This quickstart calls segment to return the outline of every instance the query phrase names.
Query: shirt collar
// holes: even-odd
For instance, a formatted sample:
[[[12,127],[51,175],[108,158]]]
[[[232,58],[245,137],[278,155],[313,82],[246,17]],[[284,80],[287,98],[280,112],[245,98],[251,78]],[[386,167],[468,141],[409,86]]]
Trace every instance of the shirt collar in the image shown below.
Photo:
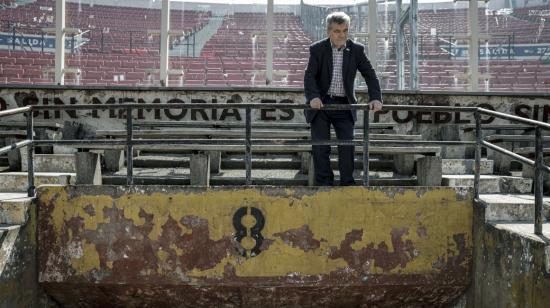
[[[332,49],[336,49],[339,51],[343,51],[344,48],[346,48],[346,44],[345,44],[340,48],[339,49],[337,48],[336,47],[335,45],[330,38],[329,39]]]

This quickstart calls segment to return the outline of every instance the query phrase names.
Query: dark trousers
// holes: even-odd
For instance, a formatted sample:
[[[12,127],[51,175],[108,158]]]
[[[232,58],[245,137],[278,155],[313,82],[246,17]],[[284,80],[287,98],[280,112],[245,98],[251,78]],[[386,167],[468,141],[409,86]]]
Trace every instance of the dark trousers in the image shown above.
[[[330,131],[331,125],[333,126],[338,140],[353,140],[354,132],[354,122],[350,110],[319,110],[311,123],[311,139],[315,141],[330,140]],[[331,147],[327,145],[313,145],[312,150],[315,173],[315,185],[320,186],[334,186],[334,175],[330,163],[330,159]],[[354,146],[338,146],[338,164],[340,175],[340,185],[344,186],[356,184],[353,177],[354,163]],[[324,105],[328,104],[347,103],[346,101],[338,101],[332,100],[329,96],[322,99]]]

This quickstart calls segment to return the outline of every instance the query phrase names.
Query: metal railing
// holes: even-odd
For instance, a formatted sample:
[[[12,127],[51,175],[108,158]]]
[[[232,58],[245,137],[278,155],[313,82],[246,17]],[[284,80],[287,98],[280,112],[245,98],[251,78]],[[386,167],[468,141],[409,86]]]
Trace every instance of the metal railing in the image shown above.
[[[363,147],[363,186],[369,186],[369,145],[387,143],[409,145],[475,145],[474,190],[474,200],[479,201],[481,153],[482,146],[508,156],[527,165],[534,167],[535,172],[534,181],[535,209],[535,234],[542,235],[543,211],[543,176],[545,172],[550,174],[550,168],[543,163],[543,148],[542,129],[550,130],[550,124],[477,107],[423,106],[395,105],[385,105],[383,110],[394,111],[440,112],[461,112],[474,113],[476,141],[383,140],[370,140],[369,133],[369,105],[365,104],[343,105],[324,105],[323,110],[359,110],[363,112],[363,140],[351,140],[321,141],[286,139],[252,139],[252,109],[310,109],[309,105],[285,104],[237,103],[218,104],[206,103],[176,104],[140,104],[98,105],[64,105],[30,106],[12,109],[0,112],[0,118],[18,114],[25,114],[27,119],[27,139],[4,147],[0,149],[0,155],[19,148],[26,147],[28,152],[28,196],[35,196],[33,161],[34,147],[52,145],[66,145],[86,147],[95,145],[110,146],[125,146],[127,153],[127,185],[133,185],[134,181],[133,168],[133,152],[134,146],[147,145],[218,145],[222,151],[225,146],[245,145],[245,185],[253,185],[251,173],[252,165],[252,145],[357,145]],[[200,109],[205,108],[228,109],[245,109],[245,134],[244,139],[133,139],[134,128],[132,115],[134,110],[145,109],[180,109]],[[121,109],[126,111],[126,140],[33,140],[33,112],[48,110],[110,110]],[[535,157],[534,161],[488,142],[483,139],[481,117],[483,115],[517,122],[535,127]]]

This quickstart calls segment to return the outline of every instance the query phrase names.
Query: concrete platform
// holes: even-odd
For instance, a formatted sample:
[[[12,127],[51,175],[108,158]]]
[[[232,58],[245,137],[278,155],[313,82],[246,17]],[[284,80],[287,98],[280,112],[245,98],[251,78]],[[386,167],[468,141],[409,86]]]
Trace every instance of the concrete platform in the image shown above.
[[[520,236],[542,243],[546,246],[550,246],[550,242],[548,240],[550,237],[550,222],[543,223],[543,233],[544,239],[539,236],[534,234],[534,223],[512,222],[494,222],[489,224],[493,225],[496,228],[505,231],[520,235]]]
[[[189,179],[190,173],[188,168],[134,168],[134,180],[135,184],[156,185],[189,185]],[[276,169],[253,169],[252,174],[253,184],[258,185],[308,186],[308,176],[299,172],[298,170]],[[412,177],[396,175],[392,172],[370,171],[370,177],[371,185],[376,186],[412,186],[416,185],[416,178]],[[211,175],[210,181],[211,185],[244,185],[245,170],[240,170],[222,170],[219,174]],[[103,175],[103,183],[107,185],[124,185],[126,182],[126,168],[115,173]],[[357,169],[354,173],[357,185],[361,185],[362,171]],[[338,183],[339,177],[338,170],[334,170],[335,174],[335,182]]]
[[[76,160],[74,154],[36,154],[33,156],[34,160],[34,172],[49,172],[76,173]],[[27,155],[22,152],[21,171],[27,171]]]
[[[7,172],[5,173],[0,173],[0,192],[24,192],[27,190],[28,184],[27,172]],[[57,184],[61,185],[74,184],[76,179],[76,173],[53,173],[39,172],[35,174],[35,186],[37,187],[41,185],[52,184]]]
[[[520,177],[487,175],[481,175],[480,180],[480,193],[486,194],[497,193],[531,193],[532,179],[524,178]],[[443,186],[473,186],[474,182],[474,175],[443,175],[442,182]]]
[[[26,193],[0,193],[0,225],[3,224],[22,225],[26,223],[28,219],[28,210],[34,198],[29,198]]]
[[[474,174],[475,159],[442,159],[442,170],[443,174],[455,175],[468,174]],[[480,166],[481,174],[493,174],[493,160],[482,159]]]
[[[485,217],[486,221],[534,221],[534,196],[529,194],[525,195],[513,194],[480,194],[480,200],[486,204]],[[544,215],[548,220],[550,217],[550,197],[544,198]]]

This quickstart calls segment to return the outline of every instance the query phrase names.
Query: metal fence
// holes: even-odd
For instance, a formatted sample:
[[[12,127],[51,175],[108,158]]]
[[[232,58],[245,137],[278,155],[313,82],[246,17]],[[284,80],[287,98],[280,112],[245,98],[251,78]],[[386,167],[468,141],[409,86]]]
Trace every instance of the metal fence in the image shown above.
[[[363,146],[363,186],[369,186],[369,145],[389,142],[385,140],[369,140],[369,105],[365,104],[343,105],[324,105],[323,110],[359,110],[363,112],[363,140],[312,141],[308,140],[280,139],[252,139],[252,109],[309,109],[309,105],[286,104],[236,103],[228,104],[192,103],[190,104],[124,104],[103,106],[99,105],[69,105],[29,106],[7,110],[0,112],[0,118],[25,113],[27,120],[27,139],[4,147],[0,149],[0,155],[27,146],[28,156],[28,197],[35,196],[33,157],[35,146],[59,145],[82,146],[98,145],[109,146],[125,146],[127,153],[127,185],[133,185],[134,181],[133,170],[133,150],[135,145],[216,145],[221,151],[226,146],[245,145],[245,185],[253,185],[251,173],[252,165],[252,146],[257,145],[358,145]],[[508,156],[527,165],[534,167],[535,223],[535,234],[542,235],[543,211],[543,173],[550,173],[550,168],[543,163],[543,146],[542,129],[550,130],[550,124],[477,107],[419,106],[397,105],[385,105],[383,109],[391,111],[448,112],[474,113],[476,141],[441,141],[411,140],[391,140],[392,144],[415,145],[472,145],[476,146],[475,153],[474,198],[479,202],[480,169],[482,146]],[[175,108],[188,109],[215,108],[240,109],[246,109],[244,139],[133,139],[134,128],[132,114],[135,109],[173,109]],[[126,140],[34,140],[33,133],[33,112],[47,110],[110,110],[121,109],[126,111]],[[481,116],[486,115],[531,126],[535,129],[535,160],[531,160],[506,149],[495,145],[483,139]]]

